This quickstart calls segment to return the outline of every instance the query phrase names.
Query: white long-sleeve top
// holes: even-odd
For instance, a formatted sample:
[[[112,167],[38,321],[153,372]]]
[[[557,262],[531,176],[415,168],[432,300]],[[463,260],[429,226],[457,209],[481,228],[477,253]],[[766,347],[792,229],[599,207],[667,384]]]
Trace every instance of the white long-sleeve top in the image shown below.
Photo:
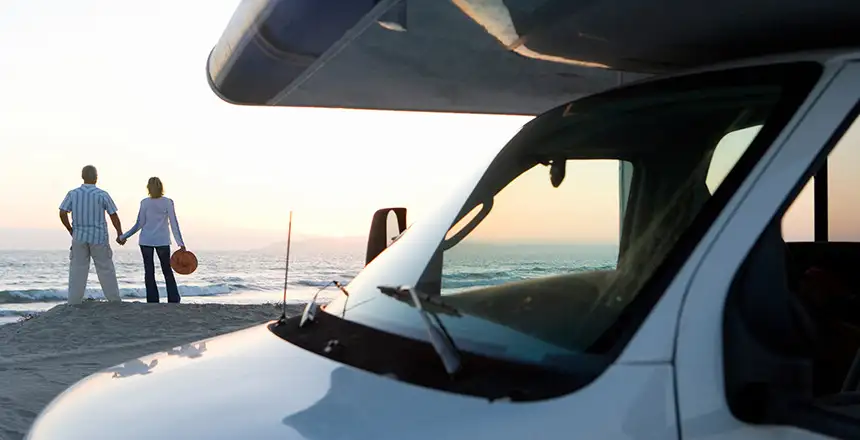
[[[171,229],[178,247],[184,245],[176,215],[173,201],[169,198],[163,196],[158,198],[146,198],[141,201],[137,220],[133,227],[120,237],[125,241],[140,230],[139,245],[144,246],[171,246],[170,233]]]

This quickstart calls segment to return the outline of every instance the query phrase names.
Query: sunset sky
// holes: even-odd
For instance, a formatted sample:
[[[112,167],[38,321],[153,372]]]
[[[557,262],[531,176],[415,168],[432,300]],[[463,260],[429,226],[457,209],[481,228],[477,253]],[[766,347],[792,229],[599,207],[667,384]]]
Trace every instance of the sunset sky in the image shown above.
[[[142,4],[101,0],[66,2],[51,0],[3,0],[0,11],[0,188],[18,188],[0,198],[1,249],[22,237],[7,230],[25,228],[34,245],[62,247],[67,239],[57,218],[57,206],[67,191],[80,184],[80,168],[89,162],[99,167],[99,185],[110,192],[118,205],[125,227],[131,227],[149,176],[161,176],[168,195],[174,199],[189,247],[246,248],[281,240],[287,228],[288,210],[294,209],[296,234],[347,236],[366,235],[372,213],[383,206],[408,206],[417,218],[432,198],[441,196],[463,171],[471,170],[489,154],[495,153],[530,118],[524,117],[406,113],[313,109],[237,107],[223,102],[211,92],[205,78],[206,57],[223,30],[238,2],[234,0],[153,1]]]
[[[492,157],[529,117],[381,112],[320,109],[238,107],[220,101],[210,90],[205,77],[206,58],[239,2],[235,0],[158,0],[142,3],[102,0],[3,0],[0,4],[0,114],[0,248],[63,248],[68,239],[57,218],[57,208],[66,192],[80,184],[80,167],[90,163],[99,168],[99,185],[114,197],[126,229],[132,225],[149,176],[163,179],[168,197],[173,197],[189,248],[245,249],[283,240],[290,208],[295,211],[294,232],[306,235],[365,236],[373,210],[387,206],[408,206],[412,219],[418,218],[464,174]],[[578,217],[566,226],[568,238],[590,241],[616,241],[618,224],[605,220],[617,215],[617,165],[591,164],[568,176],[583,198],[567,205]],[[521,222],[514,210],[496,213],[497,232],[484,232],[489,237],[512,233],[506,229]],[[810,219],[797,217],[786,232],[804,239]],[[535,181],[548,186],[546,171],[541,169]]]

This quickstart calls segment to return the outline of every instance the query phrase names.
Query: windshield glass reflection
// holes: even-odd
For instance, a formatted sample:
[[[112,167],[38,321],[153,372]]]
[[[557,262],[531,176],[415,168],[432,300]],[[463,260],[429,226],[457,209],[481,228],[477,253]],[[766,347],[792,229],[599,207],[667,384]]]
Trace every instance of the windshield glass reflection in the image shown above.
[[[506,356],[544,363],[575,353],[603,353],[618,346],[634,321],[627,319],[648,283],[683,240],[695,242],[707,227],[690,230],[697,221],[706,225],[717,215],[718,209],[699,219],[716,192],[732,193],[744,175],[729,179],[744,156],[752,161],[734,174],[746,173],[788,121],[819,76],[819,65],[790,65],[747,68],[652,82],[591,97],[555,109],[526,124],[481,174],[440,206],[436,216],[416,224],[349,284],[350,304],[344,318],[386,331],[426,340],[426,332],[411,305],[380,295],[378,286],[408,285],[461,311],[465,317],[439,316],[455,341],[472,339],[479,344],[507,347]],[[327,311],[340,317],[344,305],[342,297],[327,307]],[[684,259],[675,259],[665,277],[669,280]]]

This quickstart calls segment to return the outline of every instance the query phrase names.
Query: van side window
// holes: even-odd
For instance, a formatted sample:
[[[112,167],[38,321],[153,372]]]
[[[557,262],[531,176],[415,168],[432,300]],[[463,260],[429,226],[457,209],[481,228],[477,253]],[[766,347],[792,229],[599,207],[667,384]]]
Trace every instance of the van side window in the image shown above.
[[[813,196],[815,179],[813,177],[808,181],[782,218],[782,229],[783,239],[787,242],[810,242],[814,241],[814,209]]]
[[[860,242],[860,130],[855,126],[834,149],[831,153],[828,160],[828,237],[830,241]]]
[[[860,130],[853,126],[829,154],[827,164],[827,219],[827,242],[860,242]],[[815,177],[811,177],[782,219],[782,230],[784,239],[788,242],[814,242],[815,208],[814,195]]]
[[[706,182],[709,191],[712,195],[722,182],[728,173],[747,149],[761,128],[761,125],[751,127],[730,132],[721,139],[714,151],[708,171]],[[784,237],[787,241],[813,241],[814,234],[813,223],[813,215],[814,211],[812,200],[814,178],[808,183],[786,213],[782,221],[782,229]],[[854,165],[860,165],[855,160]]]
[[[850,417],[860,435],[860,118],[855,121],[834,147],[823,164],[806,183],[784,214],[766,229],[739,270],[728,297],[725,310],[724,349],[727,399],[734,415],[749,423],[795,424],[794,420],[804,420],[796,426],[831,435],[835,432],[825,417],[791,412],[804,411],[801,399],[807,399],[808,407]],[[792,399],[798,403],[777,416],[770,405],[784,405],[779,399]],[[778,377],[792,377],[790,381],[780,383]]]
[[[725,135],[716,146],[710,162],[706,179],[706,184],[710,193],[713,194],[755,138],[762,126],[757,125],[743,129],[732,131]]]

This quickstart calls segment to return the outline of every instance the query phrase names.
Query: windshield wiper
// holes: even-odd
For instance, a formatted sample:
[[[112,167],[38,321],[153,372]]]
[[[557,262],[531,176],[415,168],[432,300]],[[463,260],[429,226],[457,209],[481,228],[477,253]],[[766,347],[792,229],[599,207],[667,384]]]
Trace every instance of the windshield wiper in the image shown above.
[[[396,287],[394,286],[378,286],[377,288],[384,294],[408,305],[414,306],[415,302],[411,296],[410,291],[414,291],[414,294],[418,297],[422,304],[422,306],[427,312],[435,315],[442,314],[458,317],[462,316],[460,310],[442,301],[436,296],[432,296],[409,287],[405,286]]]
[[[413,288],[405,286],[396,287],[390,286],[378,286],[380,292],[395,299],[402,301],[407,297],[411,299],[412,304],[416,307],[428,332],[431,344],[442,362],[447,373],[452,376],[460,370],[461,363],[460,354],[452,338],[436,313],[430,309],[436,309],[442,312],[459,316],[459,312],[454,308],[446,305],[440,301],[431,300],[428,295],[419,293]],[[436,327],[431,322],[428,315],[432,316],[436,322]]]
[[[299,324],[300,328],[309,322],[313,322],[317,312],[319,310],[319,306],[316,301],[319,294],[324,290],[333,285],[342,291],[346,296],[348,300],[349,296],[349,293],[342,284],[337,281],[332,281],[327,283],[315,293],[311,299],[306,305],[303,311]],[[346,309],[346,303],[344,306],[344,314]]]

